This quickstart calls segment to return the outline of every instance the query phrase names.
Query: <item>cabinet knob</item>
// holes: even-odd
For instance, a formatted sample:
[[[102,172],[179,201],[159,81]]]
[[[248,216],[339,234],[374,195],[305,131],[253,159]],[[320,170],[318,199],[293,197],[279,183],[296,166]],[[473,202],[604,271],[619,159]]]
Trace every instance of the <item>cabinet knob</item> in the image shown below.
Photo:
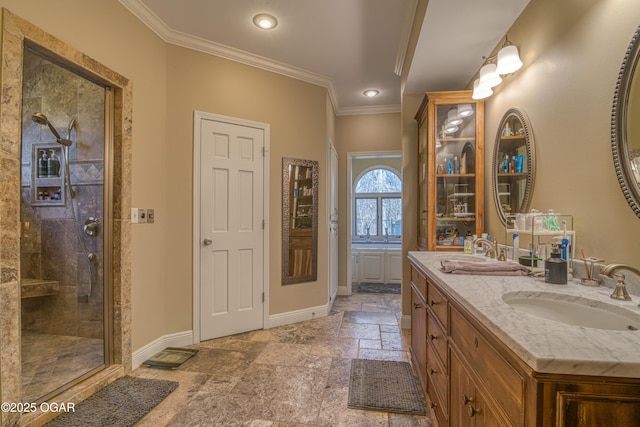
[[[468,397],[464,394],[461,396],[462,404],[466,406],[468,404],[473,401],[473,398]]]
[[[432,375],[437,373],[437,371],[433,369],[429,369],[429,373]]]
[[[433,300],[431,300],[430,303],[431,306],[435,306],[438,305],[438,302],[437,302]]]
[[[414,303],[414,309],[419,309],[421,305],[418,303]]]
[[[480,411],[475,408],[471,405],[469,404],[467,407],[469,417],[474,417],[475,415],[480,413]]]
[[[434,402],[431,402],[430,406],[433,410],[434,409],[438,407],[438,403]]]
[[[433,341],[438,338],[437,336],[433,335],[429,335],[430,340]]]

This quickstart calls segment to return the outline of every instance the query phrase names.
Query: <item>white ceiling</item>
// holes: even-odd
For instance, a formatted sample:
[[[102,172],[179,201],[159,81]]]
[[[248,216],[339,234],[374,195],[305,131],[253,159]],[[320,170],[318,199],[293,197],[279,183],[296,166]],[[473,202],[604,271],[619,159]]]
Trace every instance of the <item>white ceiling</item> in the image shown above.
[[[404,58],[417,0],[119,0],[122,4],[167,42],[195,49],[269,70],[327,87],[337,114],[353,114],[400,111],[400,78],[397,74]],[[530,0],[430,0],[407,83],[406,93],[421,93],[426,91],[463,89],[483,63],[482,56],[490,53]],[[277,16],[279,23],[275,29],[268,31],[260,30],[253,25],[252,16],[264,12]],[[374,87],[382,92],[375,98],[365,98],[361,92]]]

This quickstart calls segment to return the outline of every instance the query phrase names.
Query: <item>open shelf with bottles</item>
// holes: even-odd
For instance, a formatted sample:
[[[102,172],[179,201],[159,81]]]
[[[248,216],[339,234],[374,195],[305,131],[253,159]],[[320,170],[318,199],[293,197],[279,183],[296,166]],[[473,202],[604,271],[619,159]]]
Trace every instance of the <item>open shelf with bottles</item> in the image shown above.
[[[32,156],[31,199],[32,206],[64,206],[66,194],[64,187],[64,153],[61,145],[57,144],[33,144]]]
[[[419,198],[418,250],[462,250],[464,239],[467,235],[479,235],[483,232],[484,214],[484,103],[471,99],[471,91],[458,91],[454,92],[431,92],[426,94],[416,116],[418,122]]]
[[[311,229],[313,222],[313,185],[312,167],[298,166],[294,167],[291,187],[293,191],[291,228],[294,230],[299,229]]]

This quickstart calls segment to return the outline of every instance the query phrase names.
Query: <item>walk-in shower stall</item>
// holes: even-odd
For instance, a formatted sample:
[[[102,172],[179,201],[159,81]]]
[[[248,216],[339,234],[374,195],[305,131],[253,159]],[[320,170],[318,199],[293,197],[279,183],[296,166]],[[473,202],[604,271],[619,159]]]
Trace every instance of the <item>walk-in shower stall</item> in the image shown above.
[[[21,380],[23,401],[30,402],[44,397],[105,365],[105,333],[104,262],[105,235],[103,226],[105,211],[105,113],[108,102],[108,89],[73,72],[26,47],[23,61],[21,175],[21,204],[20,209],[21,231],[20,259],[21,271]]]

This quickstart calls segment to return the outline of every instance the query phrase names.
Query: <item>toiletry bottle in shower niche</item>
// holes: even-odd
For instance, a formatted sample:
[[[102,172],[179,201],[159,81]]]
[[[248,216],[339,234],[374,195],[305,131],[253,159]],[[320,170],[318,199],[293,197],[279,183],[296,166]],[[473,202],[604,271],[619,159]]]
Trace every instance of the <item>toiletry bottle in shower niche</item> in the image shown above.
[[[38,176],[41,177],[47,177],[48,175],[48,165],[46,151],[44,150],[39,150],[38,163]]]
[[[60,163],[55,153],[55,149],[51,149],[49,157],[47,161],[48,175],[50,177],[58,177],[59,175]]]

